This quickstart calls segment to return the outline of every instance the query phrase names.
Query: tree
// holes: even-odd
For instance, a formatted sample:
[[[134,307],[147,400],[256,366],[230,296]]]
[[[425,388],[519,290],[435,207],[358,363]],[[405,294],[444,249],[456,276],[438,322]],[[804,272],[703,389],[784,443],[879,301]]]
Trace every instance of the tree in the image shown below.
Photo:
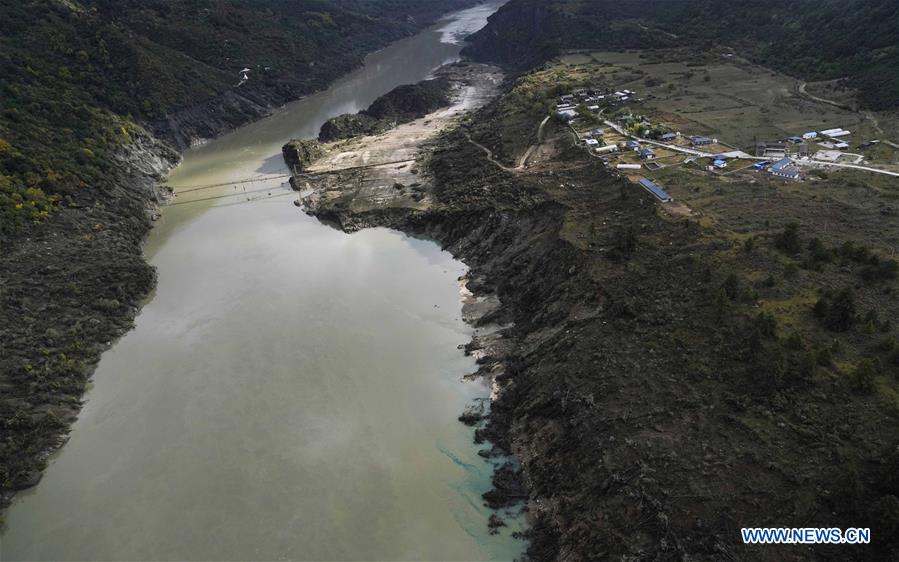
[[[740,290],[740,284],[739,279],[736,274],[732,273],[723,281],[721,288],[729,299],[734,300],[738,297]]]
[[[801,247],[799,236],[798,237],[799,223],[792,222],[787,224],[782,232],[775,237],[774,242],[775,247],[783,252],[791,255],[799,252]]]
[[[714,315],[716,320],[720,322],[725,318],[730,308],[730,300],[724,288],[719,288],[716,292],[713,307],[714,305]]]
[[[852,327],[855,322],[856,314],[856,308],[854,294],[850,288],[846,288],[835,294],[829,291],[822,296],[815,304],[813,310],[814,314],[824,326],[833,331],[840,332],[848,330]]]
[[[633,226],[628,225],[619,229],[616,234],[614,246],[609,256],[614,259],[623,261],[629,259],[637,247],[637,234]]]
[[[855,390],[861,393],[868,394],[872,393],[876,388],[876,378],[877,372],[873,363],[867,359],[862,359],[858,364],[852,374],[852,383]]]
[[[817,262],[830,262],[832,257],[832,252],[824,246],[823,242],[818,238],[816,237],[810,241],[808,248],[812,261]]]

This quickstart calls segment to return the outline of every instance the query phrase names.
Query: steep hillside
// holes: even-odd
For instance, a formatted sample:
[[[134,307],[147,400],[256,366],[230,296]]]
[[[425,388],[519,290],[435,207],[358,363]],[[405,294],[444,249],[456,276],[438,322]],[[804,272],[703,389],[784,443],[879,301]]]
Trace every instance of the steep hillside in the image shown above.
[[[682,44],[711,47],[727,45],[738,49],[749,58],[785,72],[812,80],[846,78],[850,85],[859,89],[862,102],[871,109],[889,109],[899,106],[899,4],[889,0],[799,0],[787,3],[775,0],[729,5],[725,9],[715,0],[633,0],[626,2],[607,0],[512,0],[490,19],[490,23],[473,37],[474,44],[466,51],[475,58],[519,66],[533,66],[566,49],[597,48],[608,50],[671,46]]]
[[[155,134],[182,149],[198,138],[207,138],[258,117],[289,100],[319,89],[361,62],[363,55],[417,30],[447,9],[474,4],[475,0],[417,2],[413,0],[271,0],[191,1],[83,0],[1,0],[0,9],[0,234],[8,234],[31,222],[40,221],[71,198],[80,203],[94,200],[98,190],[89,187],[101,182],[108,171],[110,152],[127,141],[137,123],[147,127]],[[247,81],[242,82],[241,71],[246,68]]]

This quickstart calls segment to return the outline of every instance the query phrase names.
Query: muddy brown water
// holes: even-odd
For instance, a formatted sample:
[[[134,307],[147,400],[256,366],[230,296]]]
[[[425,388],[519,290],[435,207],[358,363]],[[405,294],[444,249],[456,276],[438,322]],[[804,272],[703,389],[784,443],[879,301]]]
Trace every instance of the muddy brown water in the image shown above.
[[[432,243],[380,228],[348,236],[299,213],[282,179],[190,191],[190,186],[224,183],[253,176],[285,174],[279,146],[291,136],[313,136],[326,117],[359,110],[396,85],[418,81],[441,64],[459,57],[459,35],[478,29],[501,2],[492,2],[452,15],[433,28],[370,56],[363,67],[326,91],[291,105],[273,116],[188,152],[169,182],[184,188],[147,241],[146,256],[158,270],[158,286],[131,330],[103,356],[69,441],[52,459],[41,484],[14,499],[0,543],[0,560],[458,560],[511,559],[521,554],[524,544],[510,536],[522,523],[514,517],[499,535],[488,535],[481,494],[488,489],[492,466],[478,456],[471,430],[455,420],[465,406],[488,392],[482,383],[461,381],[476,365],[457,348],[469,340],[473,330],[461,321],[459,277],[466,268]]]

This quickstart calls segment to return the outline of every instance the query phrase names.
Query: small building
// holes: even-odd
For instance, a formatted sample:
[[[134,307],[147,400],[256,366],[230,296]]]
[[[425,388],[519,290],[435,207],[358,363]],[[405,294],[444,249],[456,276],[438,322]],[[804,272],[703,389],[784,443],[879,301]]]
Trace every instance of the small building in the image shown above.
[[[617,152],[618,150],[618,146],[614,144],[603,146],[594,150],[598,154]]]
[[[650,148],[644,148],[638,152],[641,159],[648,160],[654,159],[656,157],[656,153]]]
[[[792,136],[787,138],[787,141],[793,144],[800,144],[805,140],[801,137],[797,136]]]
[[[714,144],[714,140],[710,138],[703,136],[692,136],[690,139],[692,144],[695,146],[702,146]]]
[[[626,143],[626,148],[630,150],[638,151],[640,148],[640,143],[634,140],[628,140]]]
[[[586,140],[585,138],[585,144],[589,147],[595,147],[599,146],[599,141],[595,139],[591,138],[587,138]]]
[[[850,131],[845,130],[841,128],[832,128],[834,129],[829,129],[821,131],[820,132],[821,135],[826,136],[832,138],[838,138],[851,135]]]
[[[722,169],[726,168],[728,164],[726,160],[722,159],[715,159],[713,162],[713,166],[718,169]]]
[[[642,164],[618,164],[617,163],[616,168],[622,170],[638,170],[642,168]]]
[[[808,132],[802,135],[803,140],[810,140],[815,138],[819,135],[817,134],[819,133],[811,131],[813,132]]]
[[[769,171],[774,175],[788,179],[795,180],[800,179],[800,170],[794,164],[791,158],[785,158],[780,160],[771,166]]]
[[[766,168],[766,167],[771,163],[767,161],[763,161],[757,163],[753,165],[753,168],[757,170],[762,170]]]
[[[639,184],[646,190],[652,194],[655,198],[662,202],[669,202],[673,200],[661,187],[648,179],[644,178],[639,180]]]
[[[578,114],[575,110],[572,109],[557,111],[557,116],[564,121],[568,122],[576,118]]]
[[[675,133],[665,133],[659,137],[659,141],[660,140],[664,142],[669,142],[674,140],[678,137]]]
[[[841,141],[834,144],[834,148],[839,149],[845,149],[849,148],[850,144]]]
[[[786,144],[778,142],[777,143],[769,142],[760,142],[756,144],[756,156],[769,158],[778,160],[786,157]]]
[[[604,135],[604,129],[600,128],[593,128],[591,132],[594,137],[600,136],[600,137]]]

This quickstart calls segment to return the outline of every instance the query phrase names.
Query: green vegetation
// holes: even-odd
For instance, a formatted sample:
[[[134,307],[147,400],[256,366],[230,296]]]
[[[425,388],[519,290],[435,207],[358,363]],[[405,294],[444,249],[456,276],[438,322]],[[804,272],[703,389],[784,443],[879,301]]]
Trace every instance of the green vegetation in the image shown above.
[[[60,205],[90,206],[105,196],[112,158],[140,124],[163,136],[169,135],[167,116],[233,90],[259,103],[275,105],[317,89],[359,64],[364,54],[413,32],[445,10],[474,3],[470,0],[437,3],[403,0],[0,0],[0,179],[0,237],[14,233],[30,223],[43,220]],[[249,67],[249,80],[238,88],[239,71]],[[232,124],[253,116],[222,116]]]
[[[289,168],[294,171],[302,171],[306,167],[324,154],[323,149],[319,141],[311,139],[292,139],[282,147],[282,155]]]

